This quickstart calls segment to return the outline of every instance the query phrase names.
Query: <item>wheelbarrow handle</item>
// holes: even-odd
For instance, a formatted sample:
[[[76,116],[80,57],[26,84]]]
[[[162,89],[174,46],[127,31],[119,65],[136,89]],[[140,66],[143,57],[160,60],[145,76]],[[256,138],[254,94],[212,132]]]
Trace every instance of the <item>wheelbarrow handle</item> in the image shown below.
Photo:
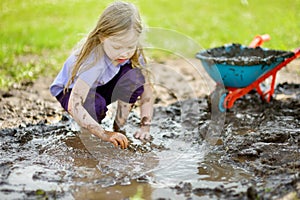
[[[267,41],[271,39],[270,35],[266,34],[262,35],[259,35],[255,36],[251,43],[250,42],[249,47],[254,48],[258,46],[260,46],[264,43],[263,42]]]
[[[300,47],[299,47],[294,50],[294,51],[296,58],[300,57]]]

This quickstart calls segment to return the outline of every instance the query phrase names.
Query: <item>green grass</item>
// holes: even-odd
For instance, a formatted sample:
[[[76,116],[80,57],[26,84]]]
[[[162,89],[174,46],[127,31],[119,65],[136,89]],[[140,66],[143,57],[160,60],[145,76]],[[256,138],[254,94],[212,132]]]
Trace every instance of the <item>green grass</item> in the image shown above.
[[[0,5],[0,39],[1,43],[0,54],[0,89],[6,89],[14,85],[33,80],[39,76],[54,76],[61,67],[66,57],[70,52],[73,46],[93,27],[102,11],[111,1],[105,0],[88,0],[84,1],[74,0],[24,0],[1,0]],[[207,1],[201,0],[197,1],[193,0],[132,0],[138,6],[145,23],[149,27],[162,27],[176,31],[193,39],[203,48],[209,48],[233,42],[248,44],[255,35],[267,33],[271,35],[272,40],[264,45],[265,47],[286,50],[290,50],[300,46],[300,13],[300,0],[248,0],[248,4],[243,4],[241,0],[213,0]],[[184,44],[179,44],[180,48],[184,51]]]

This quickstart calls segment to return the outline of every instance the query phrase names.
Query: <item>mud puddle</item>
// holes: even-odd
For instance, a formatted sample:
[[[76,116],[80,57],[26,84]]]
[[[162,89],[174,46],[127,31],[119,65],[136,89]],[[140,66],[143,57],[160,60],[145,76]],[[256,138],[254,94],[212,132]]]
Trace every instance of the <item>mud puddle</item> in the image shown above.
[[[222,131],[221,142],[214,146],[207,144],[204,140],[211,114],[208,108],[206,97],[177,102],[166,107],[156,107],[152,130],[153,141],[146,143],[136,140],[130,135],[136,130],[139,120],[134,112],[130,117],[129,122],[125,129],[131,141],[130,147],[124,151],[113,148],[110,144],[100,141],[77,127],[67,115],[63,116],[61,120],[55,123],[50,123],[43,121],[34,124],[24,123],[14,128],[8,128],[0,130],[1,144],[0,170],[1,174],[0,187],[0,195],[1,199],[117,199],[126,199],[136,196],[148,199],[275,199],[288,195],[295,198],[300,197],[300,152],[299,148],[300,128],[300,85],[282,84],[277,87],[275,99],[269,104],[262,102],[256,93],[249,94],[236,102],[234,107],[226,113],[226,121]],[[192,107],[197,104],[200,115],[190,114],[182,117],[181,107]],[[108,118],[103,124],[110,129],[112,123]]]

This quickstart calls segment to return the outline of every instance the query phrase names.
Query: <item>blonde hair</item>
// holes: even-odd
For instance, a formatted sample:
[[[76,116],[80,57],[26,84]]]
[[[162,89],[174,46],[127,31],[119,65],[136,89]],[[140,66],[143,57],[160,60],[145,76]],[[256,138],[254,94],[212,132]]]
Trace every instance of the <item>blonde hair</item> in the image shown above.
[[[117,34],[123,31],[131,30],[132,28],[140,34],[142,33],[142,25],[141,20],[138,9],[134,5],[130,3],[122,2],[114,2],[105,9],[101,15],[95,27],[88,35],[77,56],[77,59],[72,69],[71,76],[68,81],[67,85],[65,87],[64,91],[67,90],[71,83],[73,83],[76,76],[78,72],[85,68],[86,70],[85,62],[89,56],[94,50],[96,57],[94,62],[103,56],[103,49],[101,43],[101,38],[106,38]],[[147,63],[146,62],[143,51],[139,43],[137,47],[134,54],[130,59],[133,67],[141,67],[140,58],[145,59],[141,62]]]

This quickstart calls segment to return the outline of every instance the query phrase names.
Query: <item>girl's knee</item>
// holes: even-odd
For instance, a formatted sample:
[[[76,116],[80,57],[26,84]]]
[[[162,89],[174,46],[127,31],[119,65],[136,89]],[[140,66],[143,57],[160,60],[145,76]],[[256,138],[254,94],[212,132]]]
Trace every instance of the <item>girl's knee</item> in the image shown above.
[[[125,73],[118,81],[115,87],[112,95],[112,99],[115,100],[119,99],[125,102],[130,103],[134,103],[141,94],[143,93],[144,89],[143,84],[144,86],[145,81],[144,77],[140,70],[136,68],[134,68]]]
[[[87,99],[84,104],[85,109],[86,109],[93,118],[100,123],[105,117],[106,115],[107,110],[108,112],[106,100],[99,94],[95,92],[94,94],[89,94]]]
[[[144,87],[142,86],[140,87],[133,92],[130,98],[129,103],[135,103],[137,100],[139,96],[141,96],[144,91]]]

